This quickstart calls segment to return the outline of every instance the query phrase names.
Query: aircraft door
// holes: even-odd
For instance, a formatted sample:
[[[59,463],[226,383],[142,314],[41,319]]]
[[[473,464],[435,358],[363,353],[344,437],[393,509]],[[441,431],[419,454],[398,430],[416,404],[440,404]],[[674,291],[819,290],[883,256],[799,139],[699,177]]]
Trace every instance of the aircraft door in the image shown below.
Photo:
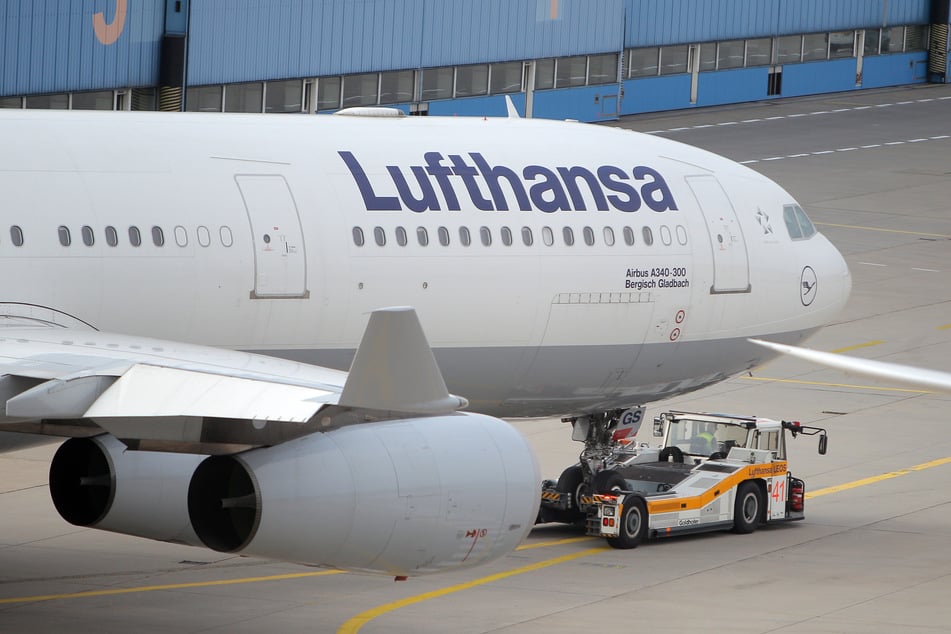
[[[710,238],[714,268],[714,279],[710,293],[742,293],[751,291],[750,283],[748,253],[742,229],[731,201],[715,177],[714,176],[688,176],[686,180],[696,199],[703,215]]]
[[[301,225],[295,202],[283,175],[236,175],[235,179],[245,204],[251,228],[254,257],[254,288],[251,292],[252,299],[275,298],[299,298],[308,296],[306,285],[306,259]]]

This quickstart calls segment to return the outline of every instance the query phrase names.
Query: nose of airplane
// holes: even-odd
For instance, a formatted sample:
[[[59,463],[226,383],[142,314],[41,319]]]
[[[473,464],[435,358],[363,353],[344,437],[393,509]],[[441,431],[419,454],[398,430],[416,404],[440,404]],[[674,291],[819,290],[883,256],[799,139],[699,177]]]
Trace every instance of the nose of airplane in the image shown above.
[[[845,259],[839,250],[821,233],[815,237],[821,241],[821,247],[818,251],[817,268],[811,273],[805,270],[803,273],[802,290],[805,304],[808,293],[807,286],[813,285],[814,300],[822,311],[828,313],[830,318],[842,311],[848,301],[852,285],[851,274]],[[815,275],[814,279],[806,279]]]

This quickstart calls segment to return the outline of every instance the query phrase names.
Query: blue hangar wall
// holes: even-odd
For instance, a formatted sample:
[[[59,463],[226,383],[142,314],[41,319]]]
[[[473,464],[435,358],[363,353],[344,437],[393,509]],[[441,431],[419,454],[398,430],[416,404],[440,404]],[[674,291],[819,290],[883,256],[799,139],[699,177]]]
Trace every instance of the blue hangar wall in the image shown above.
[[[240,109],[272,111],[265,96],[273,82],[301,83],[301,93],[290,109],[330,111],[343,105],[379,103],[436,114],[501,114],[507,93],[523,111],[530,103],[534,116],[599,120],[626,114],[948,79],[948,0],[552,0],[112,0],[6,0],[0,4],[0,107],[29,107],[29,95],[172,88],[172,105],[197,104],[201,90],[203,109],[231,109],[229,96],[245,90]],[[407,84],[400,100],[387,97],[387,81]]]

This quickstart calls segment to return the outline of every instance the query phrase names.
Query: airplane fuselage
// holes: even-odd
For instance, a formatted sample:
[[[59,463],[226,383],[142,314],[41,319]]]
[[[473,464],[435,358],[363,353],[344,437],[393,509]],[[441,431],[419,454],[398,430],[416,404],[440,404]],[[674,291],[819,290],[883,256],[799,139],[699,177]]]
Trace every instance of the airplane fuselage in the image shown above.
[[[702,387],[760,363],[772,353],[745,341],[752,336],[795,344],[832,319],[848,297],[850,279],[842,257],[821,234],[796,236],[796,202],[781,187],[755,172],[716,155],[660,138],[590,125],[503,119],[440,119],[343,116],[296,117],[16,112],[0,114],[8,151],[0,159],[2,199],[0,314],[123,333],[247,350],[343,369],[348,367],[372,309],[395,305],[415,306],[450,390],[469,398],[473,410],[500,416],[560,415],[626,406]]]

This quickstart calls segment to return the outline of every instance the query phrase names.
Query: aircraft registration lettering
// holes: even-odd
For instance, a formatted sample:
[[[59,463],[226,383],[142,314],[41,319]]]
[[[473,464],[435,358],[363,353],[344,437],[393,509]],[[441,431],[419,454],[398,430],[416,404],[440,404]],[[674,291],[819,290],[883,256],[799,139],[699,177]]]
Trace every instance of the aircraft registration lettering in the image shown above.
[[[678,207],[664,177],[650,166],[639,165],[627,170],[610,164],[596,167],[527,165],[520,170],[502,165],[493,165],[479,152],[446,155],[432,151],[423,154],[423,164],[404,167],[387,164],[388,183],[374,182],[351,151],[338,151],[339,155],[347,167],[364,201],[367,211],[460,211],[465,200],[480,211],[538,210],[547,213],[562,211],[587,211],[590,202],[599,211],[637,212],[644,206],[656,212],[677,211]]]
[[[688,269],[684,267],[656,267],[638,268],[634,267],[626,270],[624,289],[639,290],[647,290],[657,288],[689,288]]]

